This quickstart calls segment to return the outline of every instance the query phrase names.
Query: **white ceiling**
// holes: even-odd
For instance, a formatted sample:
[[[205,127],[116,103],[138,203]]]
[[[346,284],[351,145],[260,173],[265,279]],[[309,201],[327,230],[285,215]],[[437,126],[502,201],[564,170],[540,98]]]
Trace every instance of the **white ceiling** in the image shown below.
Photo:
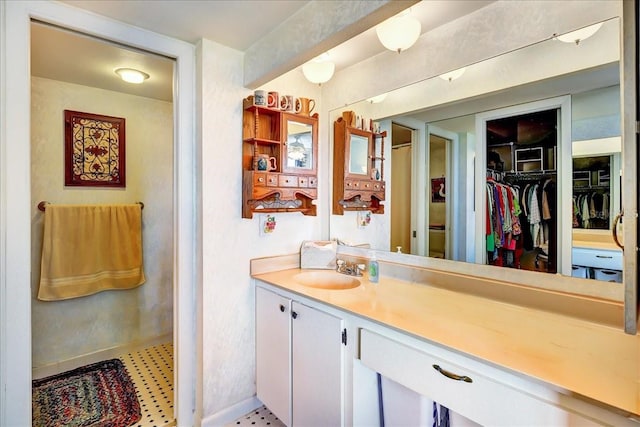
[[[173,76],[174,60],[109,43],[97,39],[43,24],[33,23],[31,27],[31,75],[60,81],[167,101],[172,101]],[[118,68],[134,68],[148,73],[150,77],[144,84],[132,84],[122,81],[114,71]]]
[[[67,4],[103,15],[125,23],[166,35],[195,44],[200,38],[206,38],[237,50],[244,51],[266,34],[307,4],[309,0],[197,0],[176,1],[172,0],[62,0]]]
[[[127,0],[65,0],[67,4],[126,23],[192,43],[205,38],[238,50],[244,51],[307,4],[307,0],[179,1]],[[32,25],[32,75],[170,101],[172,97],[173,66],[172,61],[147,53],[125,48],[89,37],[40,25]],[[421,21],[423,33],[487,5],[494,0],[424,0],[411,7],[411,13]],[[330,50],[330,54],[338,70],[384,51],[373,28]],[[124,66],[139,69],[151,75],[150,79],[142,85],[131,85],[119,81],[113,70]]]

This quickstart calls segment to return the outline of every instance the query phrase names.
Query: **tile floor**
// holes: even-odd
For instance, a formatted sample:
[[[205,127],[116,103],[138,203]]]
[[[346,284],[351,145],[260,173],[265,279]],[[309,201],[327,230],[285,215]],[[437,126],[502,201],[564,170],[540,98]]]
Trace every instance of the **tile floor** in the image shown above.
[[[133,427],[161,427],[175,425],[173,410],[173,346],[171,342],[126,354],[120,357],[134,383],[142,414],[142,419]]]
[[[278,427],[286,427],[269,409],[263,406],[241,417],[234,422],[224,427],[244,426],[265,427],[263,426]]]

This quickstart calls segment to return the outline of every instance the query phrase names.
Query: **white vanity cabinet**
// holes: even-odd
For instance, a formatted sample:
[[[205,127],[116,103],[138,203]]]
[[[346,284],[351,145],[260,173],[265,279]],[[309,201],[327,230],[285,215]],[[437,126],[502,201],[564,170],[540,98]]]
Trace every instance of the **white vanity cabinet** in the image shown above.
[[[343,370],[342,365],[344,346],[342,342],[343,323],[342,319],[259,286],[256,289],[256,371],[257,397],[282,421],[288,426],[343,426],[342,400],[343,396]]]
[[[453,415],[482,425],[503,426],[594,426],[638,427],[638,337],[579,319],[535,310],[385,276],[377,283],[371,283],[363,277],[358,287],[346,290],[330,290],[302,285],[299,280],[300,268],[292,268],[253,275],[256,280],[257,385],[258,398],[289,426],[360,426],[379,425],[381,413],[388,425],[429,425],[432,401],[448,407]],[[348,332],[347,346],[340,342],[345,327]]]
[[[596,268],[621,271],[623,267],[623,260],[622,251],[586,248],[580,247],[572,247],[572,264],[577,265]]]
[[[592,278],[609,282],[622,282],[623,258],[622,250],[611,250],[577,247],[572,247],[572,262],[574,269],[578,268],[578,274],[573,275],[579,277],[589,276],[585,269],[592,271]]]

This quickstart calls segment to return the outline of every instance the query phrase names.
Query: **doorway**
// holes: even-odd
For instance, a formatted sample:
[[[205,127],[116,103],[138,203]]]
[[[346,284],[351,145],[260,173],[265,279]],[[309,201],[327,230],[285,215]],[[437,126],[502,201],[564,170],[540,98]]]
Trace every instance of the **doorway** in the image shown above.
[[[571,186],[571,99],[567,96],[538,101],[478,114],[476,118],[476,128],[480,139],[477,154],[480,167],[476,167],[476,206],[481,206],[485,213],[476,217],[476,229],[487,231],[476,243],[476,262],[502,267],[571,275],[571,215],[567,218],[557,212],[572,212],[572,197],[561,197]],[[512,213],[503,216],[502,211]],[[499,198],[500,193],[508,197]]]
[[[196,187],[192,178],[196,147],[195,126],[192,119],[195,115],[195,55],[193,45],[116,22],[62,4],[50,2],[5,2],[3,6],[3,38],[8,40],[0,54],[2,58],[3,78],[7,88],[2,100],[3,122],[12,124],[0,132],[4,160],[1,174],[3,183],[11,182],[10,190],[3,194],[1,205],[5,247],[2,253],[2,289],[1,313],[3,318],[12,320],[1,325],[2,375],[3,386],[0,390],[1,422],[10,425],[29,425],[31,417],[31,344],[28,338],[31,334],[30,258],[30,227],[32,203],[29,179],[30,161],[30,92],[29,57],[30,24],[33,19],[76,30],[125,45],[129,45],[176,59],[174,87],[182,88],[174,99],[174,113],[173,150],[175,154],[173,180],[177,189],[174,206],[174,236],[176,248],[172,256],[174,275],[174,312],[173,333],[177,355],[175,370],[175,413],[179,424],[192,425],[197,404],[195,390],[197,359],[196,326],[194,317],[197,267],[200,263],[197,249],[199,238],[196,232]]]
[[[391,159],[392,163],[391,174],[391,199],[392,203],[391,216],[390,246],[389,250],[393,252],[413,253],[411,244],[412,240],[411,229],[412,201],[412,145],[413,129],[396,123],[392,123],[391,137],[392,143]]]
[[[151,425],[173,419],[173,281],[173,144],[173,83],[174,60],[123,46],[33,20],[30,27],[31,43],[31,193],[32,202],[31,259],[33,299],[31,303],[33,379],[40,379],[91,364],[116,358],[122,361],[134,382],[141,406],[147,406],[138,425]],[[42,301],[37,298],[45,212],[39,212],[40,200],[49,204],[92,205],[130,204],[140,200],[146,208],[142,210],[142,251],[145,282],[138,287],[120,291],[105,291],[61,301]],[[121,174],[127,178],[125,187],[107,187],[65,186],[62,182],[69,166],[60,157],[66,142],[60,136],[66,134],[61,112],[67,110],[123,119],[125,131],[118,142],[126,157],[118,158]],[[125,83],[113,70],[119,67],[137,68],[149,75],[149,80],[139,84]],[[88,148],[104,147],[104,140],[98,139],[97,144]],[[93,166],[99,167],[104,163],[94,160]]]
[[[467,218],[463,207],[465,203],[461,195],[465,194],[462,185],[463,181],[460,177],[464,167],[460,147],[460,138],[459,134],[429,122],[426,126],[427,132],[427,148],[428,192],[426,200],[427,212],[427,230],[428,256],[453,260],[465,260],[465,243],[463,237]]]
[[[450,159],[450,150],[451,140],[447,139],[435,134],[431,133],[429,139],[428,163],[430,190],[430,197],[428,201],[428,216],[429,220],[428,224],[428,256],[434,258],[450,259],[448,239],[448,230],[450,225],[448,221],[448,215],[449,211],[447,194],[452,190],[446,181],[450,175],[448,172],[448,166]]]

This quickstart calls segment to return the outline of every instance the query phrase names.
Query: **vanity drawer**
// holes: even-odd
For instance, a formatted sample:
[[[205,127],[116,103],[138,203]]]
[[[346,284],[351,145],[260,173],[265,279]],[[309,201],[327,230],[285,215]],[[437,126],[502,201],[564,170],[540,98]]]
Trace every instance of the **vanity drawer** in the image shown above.
[[[618,251],[595,249],[574,247],[572,250],[572,264],[582,266],[600,268],[604,269],[619,270],[623,270],[623,261],[622,252]]]
[[[279,187],[298,187],[298,176],[294,175],[279,175],[278,184]]]
[[[592,426],[598,425],[577,414],[568,412],[552,404],[482,373],[455,364],[417,348],[412,347],[370,331],[361,329],[360,358],[363,364],[384,376],[420,394],[445,406],[459,414],[483,425],[569,425]]]
[[[317,188],[317,177],[313,176],[310,176],[309,179],[309,188]]]

